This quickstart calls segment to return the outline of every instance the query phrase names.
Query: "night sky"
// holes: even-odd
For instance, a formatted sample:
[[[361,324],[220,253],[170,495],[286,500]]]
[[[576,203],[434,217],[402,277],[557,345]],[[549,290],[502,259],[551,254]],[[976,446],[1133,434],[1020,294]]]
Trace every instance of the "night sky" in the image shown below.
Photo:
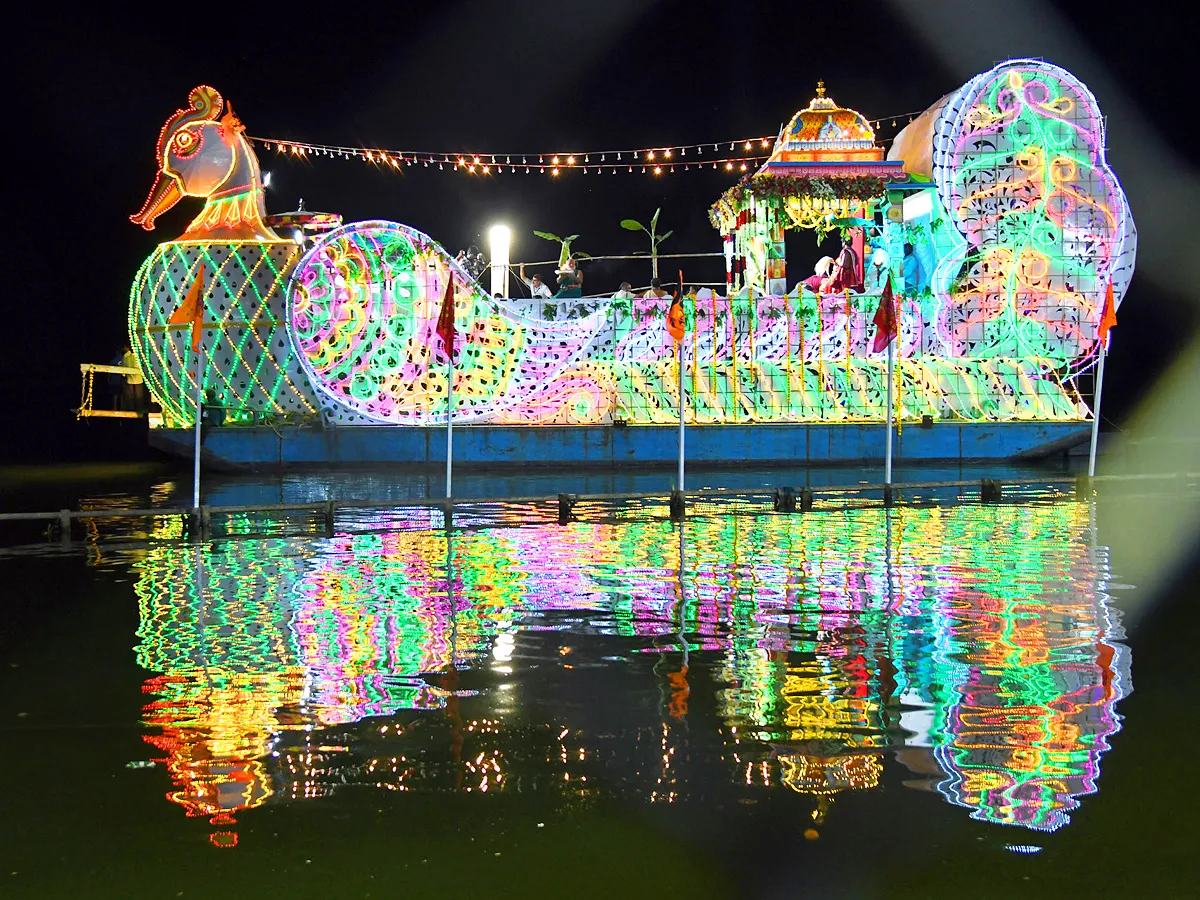
[[[216,86],[254,135],[337,144],[454,151],[547,151],[668,145],[772,134],[811,98],[819,78],[835,100],[870,117],[899,116],[878,132],[883,139],[972,75],[1009,56],[1039,55],[1074,72],[1092,88],[1109,120],[1109,161],[1125,185],[1140,233],[1138,269],[1116,335],[1104,410],[1115,418],[1128,409],[1196,326],[1200,262],[1189,214],[1197,207],[1193,110],[1178,103],[1197,67],[1184,30],[1148,3],[1114,20],[1096,3],[1019,1],[975,3],[921,0],[848,4],[623,0],[571,3],[538,0],[322,5],[315,11],[298,4],[190,4],[178,2],[118,12],[26,6],[24,31],[9,31],[9,237],[19,252],[8,255],[10,328],[3,400],[9,422],[19,416],[21,439],[5,441],[2,459],[87,458],[100,431],[75,423],[80,361],[108,362],[123,341],[129,285],[152,246],[181,232],[201,203],[185,199],[148,233],[131,223],[155,176],[154,141],[163,122],[200,82]],[[340,158],[286,162],[261,152],[263,170],[272,172],[268,211],[290,211],[302,196],[308,208],[342,213],[344,219],[391,218],[425,231],[452,251],[482,241],[488,225],[503,221],[515,229],[514,259],[547,259],[556,249],[531,235],[533,229],[582,234],[576,248],[596,255],[643,250],[643,241],[618,226],[625,216],[644,220],[662,206],[662,228],[676,230],[663,252],[719,251],[706,208],[735,177],[710,170],[669,175],[509,175],[484,179],[416,167],[396,173]],[[588,270],[590,292],[648,278],[648,262],[633,270],[599,266]],[[809,234],[789,239],[789,276],[806,273],[819,253]],[[694,280],[720,278],[720,267],[684,266]]]

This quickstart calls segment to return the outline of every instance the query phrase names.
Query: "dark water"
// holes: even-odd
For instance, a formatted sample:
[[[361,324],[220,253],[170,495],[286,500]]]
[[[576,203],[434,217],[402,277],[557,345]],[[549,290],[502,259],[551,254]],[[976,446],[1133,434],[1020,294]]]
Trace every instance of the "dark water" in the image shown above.
[[[96,533],[68,548],[36,543],[0,549],[4,609],[0,714],[4,787],[0,895],[19,897],[436,897],[466,893],[505,897],[769,897],[1190,895],[1196,827],[1189,797],[1194,741],[1196,597],[1187,573],[1155,591],[1123,581],[1120,551],[1106,544],[1106,522],[1198,500],[1184,492],[1081,503],[1046,499],[1010,505],[837,509],[787,516],[730,507],[700,508],[680,527],[658,506],[607,506],[564,528],[501,512],[448,533],[432,519],[358,523],[363,532],[188,543],[110,541]],[[25,483],[22,496],[47,508],[52,493],[134,505],[168,501],[182,483],[170,472],[123,472],[106,486]],[[321,486],[298,477],[213,483],[230,498],[275,492],[288,499]],[[347,475],[344,490],[380,489]],[[748,481],[769,476],[750,472],[714,477]],[[172,522],[148,526],[169,539]]]

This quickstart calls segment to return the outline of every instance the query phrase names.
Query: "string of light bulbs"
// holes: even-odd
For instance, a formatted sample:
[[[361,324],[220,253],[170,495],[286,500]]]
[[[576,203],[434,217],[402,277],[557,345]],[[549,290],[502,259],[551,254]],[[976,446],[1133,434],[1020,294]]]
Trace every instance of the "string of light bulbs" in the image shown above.
[[[354,159],[395,169],[418,166],[478,175],[517,173],[558,175],[566,171],[628,173],[660,175],[673,173],[678,166],[685,171],[703,169],[746,172],[766,160],[775,138],[766,136],[634,149],[616,149],[573,152],[497,152],[475,153],[390,149],[316,143],[257,136],[247,136],[253,143],[281,155]],[[910,123],[917,112],[869,120],[873,127],[879,127],[890,121],[893,126],[906,117]],[[729,156],[740,151],[742,155]]]
[[[383,149],[322,144],[257,137],[249,138],[265,150],[291,156],[354,159],[397,169],[416,165],[482,175],[524,172],[557,175],[566,170],[577,170],[584,173],[609,171],[642,172],[655,175],[673,172],[677,166],[687,170],[695,168],[725,169],[729,171],[747,171],[752,163],[758,163],[766,158],[772,139],[760,137],[732,141],[658,147],[654,148],[547,153],[456,153]],[[727,152],[737,152],[740,146],[744,155],[728,156]],[[722,154],[721,147],[727,144],[730,150]]]
[[[766,155],[726,157],[710,160],[693,159],[688,161],[672,158],[671,154],[648,151],[634,159],[623,151],[619,154],[620,159],[609,161],[606,154],[600,154],[603,162],[590,162],[586,154],[581,158],[571,154],[541,155],[535,158],[496,154],[493,163],[491,154],[402,154],[398,152],[379,150],[348,150],[341,154],[325,148],[312,148],[285,142],[272,142],[271,146],[280,154],[307,158],[314,155],[347,158],[359,158],[370,164],[397,169],[415,166],[485,176],[497,174],[547,174],[554,176],[570,171],[618,174],[620,172],[659,175],[674,173],[678,167],[685,171],[705,169],[744,172],[768,159]]]

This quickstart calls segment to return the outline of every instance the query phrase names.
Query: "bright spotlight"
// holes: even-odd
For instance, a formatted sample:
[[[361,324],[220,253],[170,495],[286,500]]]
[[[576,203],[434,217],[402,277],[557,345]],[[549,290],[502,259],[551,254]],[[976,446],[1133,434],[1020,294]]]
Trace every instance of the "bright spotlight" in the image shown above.
[[[511,238],[511,229],[504,225],[495,225],[489,231],[489,238],[491,265],[491,292],[494,297],[508,297],[508,284]]]

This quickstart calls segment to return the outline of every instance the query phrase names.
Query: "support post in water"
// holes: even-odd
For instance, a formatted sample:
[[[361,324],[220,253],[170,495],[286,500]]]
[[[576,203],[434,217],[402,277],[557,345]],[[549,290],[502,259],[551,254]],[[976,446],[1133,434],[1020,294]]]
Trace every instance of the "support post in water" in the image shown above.
[[[775,489],[773,500],[774,511],[791,513],[796,511],[796,496],[794,488],[790,487],[783,487]]]
[[[1076,499],[1084,499],[1090,496],[1094,490],[1093,481],[1093,476],[1085,474],[1076,475],[1075,492]]]
[[[560,493],[558,496],[558,525],[564,525],[569,524],[573,517],[573,507],[575,500],[575,496],[567,493]]]

